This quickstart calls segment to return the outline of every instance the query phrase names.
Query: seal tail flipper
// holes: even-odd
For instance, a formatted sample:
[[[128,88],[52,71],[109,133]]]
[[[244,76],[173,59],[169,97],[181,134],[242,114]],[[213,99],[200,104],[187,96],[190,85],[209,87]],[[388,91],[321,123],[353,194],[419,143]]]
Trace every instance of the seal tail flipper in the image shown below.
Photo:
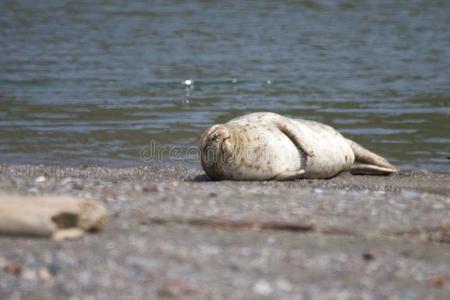
[[[383,167],[369,164],[357,163],[356,163],[351,166],[350,171],[352,174],[367,175],[388,175],[397,172],[396,170],[394,171],[390,168]]]
[[[353,174],[383,175],[386,175],[398,172],[397,168],[390,164],[387,160],[376,154],[368,150],[357,143],[349,139],[346,139],[351,147],[354,153],[355,157],[355,162],[349,171]]]

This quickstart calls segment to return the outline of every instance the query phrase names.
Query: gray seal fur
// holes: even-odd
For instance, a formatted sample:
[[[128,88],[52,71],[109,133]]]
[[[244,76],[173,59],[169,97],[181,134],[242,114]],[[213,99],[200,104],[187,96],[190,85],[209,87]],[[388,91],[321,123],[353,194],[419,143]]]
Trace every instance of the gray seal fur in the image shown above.
[[[303,178],[331,178],[343,171],[349,171],[360,174],[387,175],[397,172],[396,168],[380,156],[368,150],[351,140],[347,139],[332,127],[318,122],[284,117],[278,114],[267,112],[260,112],[246,115],[236,118],[224,124],[213,125],[202,133],[200,140],[201,161],[203,169],[212,180],[287,180]]]

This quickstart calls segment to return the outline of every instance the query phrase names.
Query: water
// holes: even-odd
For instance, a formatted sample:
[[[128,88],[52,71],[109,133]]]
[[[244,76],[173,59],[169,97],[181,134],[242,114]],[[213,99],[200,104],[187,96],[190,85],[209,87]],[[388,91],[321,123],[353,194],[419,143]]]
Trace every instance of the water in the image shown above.
[[[201,131],[210,125],[248,112],[269,111],[321,121],[333,126],[349,137],[386,157],[404,169],[421,168],[450,172],[450,1],[424,1],[355,1],[157,1],[4,1],[0,3],[0,162],[17,163],[47,163],[69,165],[92,164],[123,166],[143,164],[141,153],[154,143],[159,150],[181,147],[176,161],[194,165],[189,147],[194,145]],[[160,161],[170,162],[174,154],[162,150]]]

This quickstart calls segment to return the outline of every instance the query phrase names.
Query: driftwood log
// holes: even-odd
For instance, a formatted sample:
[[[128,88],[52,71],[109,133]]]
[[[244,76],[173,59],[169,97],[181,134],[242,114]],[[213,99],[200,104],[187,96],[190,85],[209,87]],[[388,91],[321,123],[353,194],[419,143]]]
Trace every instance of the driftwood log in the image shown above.
[[[88,231],[95,231],[102,230],[106,223],[107,210],[102,204],[94,201],[64,196],[24,196],[18,195],[0,194],[0,235],[21,235],[30,236],[51,237],[57,240],[77,237]]]

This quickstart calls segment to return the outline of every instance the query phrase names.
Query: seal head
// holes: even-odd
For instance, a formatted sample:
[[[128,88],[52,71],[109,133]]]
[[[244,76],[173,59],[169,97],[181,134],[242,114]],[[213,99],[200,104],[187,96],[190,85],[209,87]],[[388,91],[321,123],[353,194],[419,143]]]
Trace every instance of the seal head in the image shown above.
[[[215,125],[203,132],[200,139],[201,160],[202,166],[208,176],[214,180],[267,180],[280,177],[278,179],[295,177],[301,175],[302,155],[299,150],[289,137],[270,123],[253,125],[247,122],[229,122],[225,124]]]
[[[211,179],[216,180],[224,179],[224,166],[232,157],[236,145],[235,140],[235,136],[230,128],[225,125],[215,125],[203,132],[200,139],[201,163],[203,168]]]

